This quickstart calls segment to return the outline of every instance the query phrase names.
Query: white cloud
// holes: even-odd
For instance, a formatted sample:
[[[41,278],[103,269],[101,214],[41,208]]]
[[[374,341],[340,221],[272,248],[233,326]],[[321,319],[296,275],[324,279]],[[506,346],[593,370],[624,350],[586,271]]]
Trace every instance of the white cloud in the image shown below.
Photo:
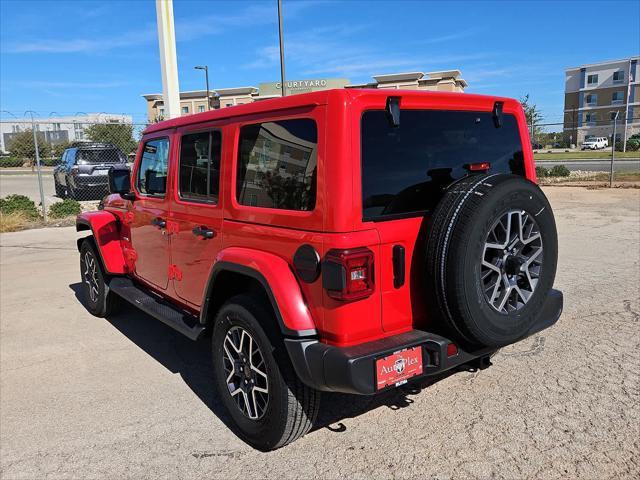
[[[147,43],[154,41],[157,37],[156,31],[154,27],[148,26],[144,28],[122,34],[113,34],[108,37],[92,38],[79,38],[67,40],[49,39],[39,39],[34,41],[16,42],[8,45],[4,51],[7,53],[92,53],[111,50],[117,48],[127,47]]]
[[[456,63],[483,59],[490,55],[484,53],[437,55],[429,55],[427,48],[421,48],[428,44],[450,41],[473,34],[467,31],[439,37],[419,39],[409,48],[397,51],[392,47],[380,47],[369,40],[373,37],[368,30],[373,26],[365,24],[338,24],[328,27],[322,27],[289,34],[285,34],[285,58],[287,65],[291,65],[303,75],[333,75],[347,77],[353,81],[370,80],[370,75],[381,74],[401,70],[428,71],[440,68],[459,68]],[[279,61],[279,49],[275,35],[271,43],[256,50],[256,59],[243,66],[249,69],[264,69],[276,66]],[[405,53],[407,50],[420,52],[412,55]]]

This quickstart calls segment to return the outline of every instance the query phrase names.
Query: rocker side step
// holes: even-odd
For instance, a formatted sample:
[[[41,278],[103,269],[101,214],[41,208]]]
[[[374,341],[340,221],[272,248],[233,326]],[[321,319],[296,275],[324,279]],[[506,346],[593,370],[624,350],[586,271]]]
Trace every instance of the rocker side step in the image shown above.
[[[205,326],[199,323],[198,318],[169,304],[158,297],[149,293],[135,285],[130,279],[122,277],[114,277],[109,283],[109,288],[116,294],[137,307],[141,310],[157,319],[193,340],[197,340],[202,332],[205,330]]]

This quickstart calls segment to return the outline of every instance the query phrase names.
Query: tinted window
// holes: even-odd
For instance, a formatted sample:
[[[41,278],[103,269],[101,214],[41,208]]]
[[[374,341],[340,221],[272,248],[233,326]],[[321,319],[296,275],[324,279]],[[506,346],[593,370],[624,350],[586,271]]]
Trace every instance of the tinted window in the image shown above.
[[[82,149],[78,150],[78,163],[82,164],[101,163],[121,163],[126,161],[124,154],[118,148],[105,148],[101,149],[82,150]]]
[[[65,161],[70,168],[75,163],[75,159],[76,149],[73,149],[73,148],[66,151],[66,157]]]
[[[183,135],[181,143],[179,184],[181,198],[217,202],[218,198],[221,146],[221,133],[216,131]]]
[[[468,174],[465,165],[489,161],[491,165],[490,173],[498,172],[524,174],[523,156],[516,118],[511,115],[503,115],[503,126],[496,129],[491,113],[418,110],[401,110],[399,127],[391,127],[385,111],[368,111],[363,114],[361,127],[363,214],[365,219],[418,212],[430,212],[441,198],[443,189],[454,181]]]
[[[139,191],[144,194],[157,195],[163,195],[166,191],[166,185],[169,149],[169,142],[167,138],[151,140],[145,143],[142,152],[142,156],[137,175],[137,186]]]
[[[236,196],[239,204],[261,207],[308,211],[314,209],[316,194],[317,139],[317,127],[312,119],[297,119],[277,121],[241,127]]]

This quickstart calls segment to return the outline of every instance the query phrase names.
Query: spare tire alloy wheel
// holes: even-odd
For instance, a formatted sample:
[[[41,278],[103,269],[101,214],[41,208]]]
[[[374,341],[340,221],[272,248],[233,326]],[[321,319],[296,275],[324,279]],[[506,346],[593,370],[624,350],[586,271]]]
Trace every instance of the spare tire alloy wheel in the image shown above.
[[[467,348],[505,346],[526,336],[540,313],[553,285],[557,260],[557,232],[551,207],[542,190],[532,182],[520,176],[507,174],[471,175],[451,185],[446,191],[431,217],[426,256],[427,303],[431,317],[440,322],[450,334]]]
[[[485,240],[481,271],[481,278],[485,299],[497,312],[505,314],[519,310],[529,301],[537,286],[543,261],[543,243],[540,230],[533,216],[524,210],[510,210],[500,217],[490,229]]]
[[[269,386],[265,360],[259,347],[249,332],[241,327],[235,325],[226,334],[223,345],[223,361],[226,377],[226,382],[230,395],[234,399],[239,410],[248,418],[252,420],[257,420],[263,417],[267,409],[269,398]]]

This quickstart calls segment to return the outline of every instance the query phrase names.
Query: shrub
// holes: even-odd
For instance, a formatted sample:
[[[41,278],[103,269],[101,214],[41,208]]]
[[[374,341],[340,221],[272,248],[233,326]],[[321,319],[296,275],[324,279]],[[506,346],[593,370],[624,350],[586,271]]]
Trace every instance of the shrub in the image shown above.
[[[634,135],[627,140],[627,151],[636,151],[640,150],[640,136],[636,135]]]
[[[23,213],[27,218],[34,219],[39,217],[39,213],[34,201],[23,195],[18,195],[14,194],[0,199],[0,213],[7,215],[14,213]]]
[[[549,176],[549,172],[548,169],[542,166],[537,166],[536,169],[536,176],[539,178],[543,178]]]
[[[567,177],[571,174],[569,170],[566,166],[562,165],[557,165],[553,167],[549,171],[548,175],[552,177]]]
[[[52,218],[63,218],[71,216],[75,216],[81,212],[81,206],[79,202],[75,200],[71,199],[66,199],[62,201],[54,203],[49,207],[49,216]]]
[[[55,166],[61,163],[61,158],[48,158],[46,159],[41,159],[41,165],[50,167]]]
[[[1,157],[0,160],[0,168],[22,167],[23,163],[24,165],[24,160],[13,157]]]

